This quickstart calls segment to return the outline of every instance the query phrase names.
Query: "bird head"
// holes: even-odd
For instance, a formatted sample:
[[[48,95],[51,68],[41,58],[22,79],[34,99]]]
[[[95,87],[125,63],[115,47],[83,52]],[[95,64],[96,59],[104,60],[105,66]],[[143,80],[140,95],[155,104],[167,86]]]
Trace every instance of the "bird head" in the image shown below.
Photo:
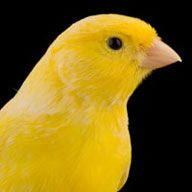
[[[154,69],[165,66],[180,60],[180,56],[167,45],[161,41],[154,28],[145,22],[139,19],[120,15],[110,14],[103,15],[91,16],[81,20],[74,24],[58,37],[50,48],[50,51],[53,56],[59,76],[66,89],[73,91],[84,97],[88,96],[110,101],[115,100],[127,100],[127,99],[142,80],[145,77]]]

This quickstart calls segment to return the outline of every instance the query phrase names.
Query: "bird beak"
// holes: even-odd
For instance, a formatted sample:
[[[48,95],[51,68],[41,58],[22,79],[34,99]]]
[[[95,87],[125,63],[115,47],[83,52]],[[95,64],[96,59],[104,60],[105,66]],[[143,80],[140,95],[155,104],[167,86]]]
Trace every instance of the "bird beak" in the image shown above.
[[[169,46],[160,40],[155,39],[151,47],[146,51],[146,55],[140,65],[141,67],[151,69],[155,69],[163,67],[174,63],[179,61],[180,62],[182,61],[179,55]]]

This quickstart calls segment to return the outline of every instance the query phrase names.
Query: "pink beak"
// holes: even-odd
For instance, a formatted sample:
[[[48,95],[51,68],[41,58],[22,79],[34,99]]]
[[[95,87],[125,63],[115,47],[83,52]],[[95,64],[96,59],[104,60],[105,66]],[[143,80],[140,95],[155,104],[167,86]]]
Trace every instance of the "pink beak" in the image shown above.
[[[163,42],[159,40],[155,39],[152,46],[147,50],[147,53],[140,65],[142,67],[152,69],[160,68],[174,63],[179,61],[180,62],[182,61],[179,55],[169,46]]]

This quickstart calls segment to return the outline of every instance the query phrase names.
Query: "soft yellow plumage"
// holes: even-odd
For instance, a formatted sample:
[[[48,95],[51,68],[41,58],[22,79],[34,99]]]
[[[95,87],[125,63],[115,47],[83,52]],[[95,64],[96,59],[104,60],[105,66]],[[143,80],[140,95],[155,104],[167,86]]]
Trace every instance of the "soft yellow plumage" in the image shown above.
[[[131,156],[131,150],[130,139],[127,127],[128,123],[126,105],[128,99],[140,82],[152,70],[147,68],[139,66],[146,56],[155,39],[158,39],[156,32],[152,27],[141,20],[129,17],[109,14],[89,17],[74,24],[58,37],[32,71],[16,95],[0,112],[0,192],[117,192],[123,185],[127,178],[130,166]],[[123,47],[119,50],[111,50],[106,43],[108,38],[117,36],[123,41]]]

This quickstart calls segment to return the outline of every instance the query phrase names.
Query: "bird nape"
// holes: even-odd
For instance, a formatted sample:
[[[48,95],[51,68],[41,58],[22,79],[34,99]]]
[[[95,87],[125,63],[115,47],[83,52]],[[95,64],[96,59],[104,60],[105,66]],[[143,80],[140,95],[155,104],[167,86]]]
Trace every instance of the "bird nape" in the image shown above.
[[[114,14],[106,14],[87,17],[72,25],[55,40],[24,82],[14,98],[9,101],[0,111],[0,191],[5,192],[75,192],[116,192],[120,190],[126,181],[129,173],[131,158],[131,146],[129,133],[127,127],[128,122],[126,104],[130,96],[142,80],[153,70],[181,60],[179,56],[167,45],[161,41],[154,28],[140,19]]]

